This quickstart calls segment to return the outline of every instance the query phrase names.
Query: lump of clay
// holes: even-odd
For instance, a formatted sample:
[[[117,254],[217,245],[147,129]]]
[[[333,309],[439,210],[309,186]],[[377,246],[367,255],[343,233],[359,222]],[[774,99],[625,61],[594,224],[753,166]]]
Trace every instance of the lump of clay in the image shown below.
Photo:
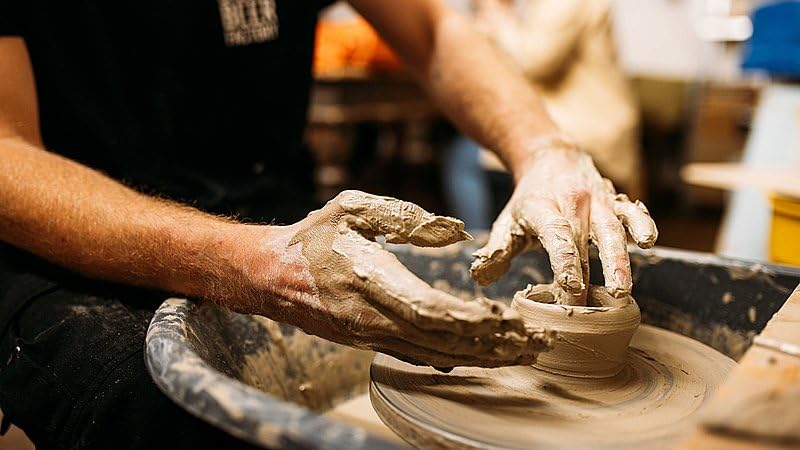
[[[547,371],[563,375],[590,378],[601,378],[614,376],[622,370],[627,349],[641,319],[640,311],[634,299],[629,295],[616,298],[608,294],[603,286],[589,286],[587,298],[587,306],[574,306],[557,303],[558,295],[565,295],[558,285],[529,285],[528,288],[516,294],[512,303],[512,308],[516,309],[526,322],[544,325],[549,329],[556,331],[556,341],[552,350],[539,355],[535,366]]]

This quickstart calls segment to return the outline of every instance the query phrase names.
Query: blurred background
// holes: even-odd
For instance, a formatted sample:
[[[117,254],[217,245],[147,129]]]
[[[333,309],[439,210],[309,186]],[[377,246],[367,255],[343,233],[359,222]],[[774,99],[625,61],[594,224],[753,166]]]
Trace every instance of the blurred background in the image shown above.
[[[799,205],[800,148],[800,2],[772,2],[736,0],[451,0],[455,6],[475,19],[478,26],[543,93],[546,105],[557,122],[594,156],[602,173],[613,180],[618,189],[646,202],[660,229],[659,245],[800,265]],[[489,227],[510,193],[511,183],[498,160],[460,134],[444,119],[374,31],[345,4],[337,3],[324,12],[318,28],[314,86],[307,139],[317,159],[317,195],[323,200],[348,187],[403,198],[433,211],[463,218],[469,230]]]
[[[749,259],[800,265],[800,2],[741,0],[451,0],[456,7],[474,19],[477,25],[542,93],[545,104],[557,123],[593,155],[602,174],[613,180],[618,189],[646,202],[660,229],[659,245],[708,252]],[[344,189],[353,188],[413,201],[434,212],[463,218],[469,230],[487,229],[511,193],[511,182],[497,158],[457,132],[442,116],[376,33],[345,4],[337,3],[325,10],[318,27],[314,67],[315,77],[307,138],[316,160],[316,196],[325,201]],[[33,448],[16,428],[4,439],[9,448]]]

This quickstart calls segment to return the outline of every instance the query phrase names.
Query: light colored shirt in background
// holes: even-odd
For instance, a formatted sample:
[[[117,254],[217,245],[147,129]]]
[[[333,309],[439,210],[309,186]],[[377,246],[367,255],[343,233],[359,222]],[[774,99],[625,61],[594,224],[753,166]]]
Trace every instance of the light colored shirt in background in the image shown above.
[[[612,180],[618,188],[638,198],[642,192],[641,159],[638,142],[638,108],[617,61],[611,19],[610,0],[517,0],[513,6],[515,20],[506,26],[490,29],[487,33],[500,48],[520,67],[542,95],[547,108],[557,124],[591,153],[601,173]]]

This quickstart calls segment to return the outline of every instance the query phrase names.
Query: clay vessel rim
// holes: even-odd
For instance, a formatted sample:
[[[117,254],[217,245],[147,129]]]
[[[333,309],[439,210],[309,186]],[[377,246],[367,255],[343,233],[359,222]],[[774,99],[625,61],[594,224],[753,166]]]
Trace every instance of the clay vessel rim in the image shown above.
[[[630,296],[628,296],[628,302],[622,305],[612,306],[592,306],[570,305],[554,303],[548,303],[530,299],[520,296],[515,296],[513,301],[524,304],[527,307],[533,308],[534,307],[545,309],[557,309],[586,314],[608,312],[621,310],[635,304],[634,299]]]

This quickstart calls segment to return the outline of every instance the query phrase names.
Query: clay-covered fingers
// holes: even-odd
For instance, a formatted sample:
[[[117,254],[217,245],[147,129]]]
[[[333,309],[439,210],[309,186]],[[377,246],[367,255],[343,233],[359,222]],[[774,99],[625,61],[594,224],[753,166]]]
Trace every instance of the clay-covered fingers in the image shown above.
[[[637,200],[633,202],[624,194],[617,194],[614,199],[613,204],[614,213],[628,230],[631,236],[638,246],[645,249],[653,246],[658,236],[656,225],[645,206],[641,201]]]
[[[440,339],[425,343],[431,346],[439,345],[439,351],[455,349],[447,346],[456,345],[465,354],[480,354],[497,359],[515,360],[519,357],[540,351],[541,343],[534,338],[538,330],[525,325],[518,313],[503,304],[486,300],[465,301],[441,291],[437,290],[418,278],[400,263],[394,255],[382,249],[378,244],[367,242],[350,231],[351,235],[334,243],[333,251],[344,256],[351,262],[355,277],[353,288],[360,293],[367,302],[385,316],[403,325],[408,335],[409,326],[422,331],[450,333],[455,336],[454,341]],[[419,340],[425,335],[413,336]]]
[[[614,208],[607,199],[597,196],[592,199],[591,214],[591,236],[597,247],[602,264],[606,290],[611,296],[619,297],[631,293],[632,281],[629,257],[627,247],[627,237],[622,223],[615,213]]]
[[[439,247],[472,238],[464,229],[464,222],[454,218],[434,215],[413,203],[352,190],[340,193],[335,200],[345,213],[344,219],[347,226],[368,237],[384,235],[388,243],[410,243],[417,246],[428,247]]]
[[[450,368],[458,366],[498,367],[512,365],[528,365],[534,363],[538,354],[551,348],[555,337],[554,332],[542,328],[530,329],[529,335],[524,338],[515,335],[513,339],[491,334],[483,336],[466,336],[448,332],[423,330],[401,320],[382,315],[384,323],[373,330],[360,346],[385,353],[415,365],[429,365],[440,368]],[[524,347],[520,347],[520,343],[524,343]],[[521,353],[520,348],[526,349]]]
[[[371,344],[368,348],[391,356],[414,365],[428,365],[440,368],[448,368],[465,366],[490,368],[517,365],[532,365],[536,360],[536,356],[550,345],[552,338],[543,334],[540,342],[548,344],[543,344],[542,350],[530,354],[522,355],[512,359],[506,358],[495,358],[471,354],[455,354],[438,351],[420,346],[399,338],[390,338],[382,339]]]
[[[401,264],[394,255],[381,249],[364,249],[358,258],[352,259],[353,269],[358,278],[357,288],[362,291],[368,300],[394,316],[421,329],[435,331],[446,331],[465,336],[479,336],[498,335],[502,337],[512,332],[524,337],[527,331],[519,314],[502,303],[485,300],[466,301],[439,290],[435,289],[417,277]]]
[[[383,322],[369,330],[365,335],[366,347],[373,349],[377,346],[393,349],[429,365],[440,367],[471,365],[491,366],[516,364],[520,361],[532,361],[538,353],[547,349],[552,345],[553,333],[542,328],[530,330],[530,335],[520,336],[513,332],[488,334],[480,336],[470,336],[446,331],[424,330],[412,324],[399,319],[390,313],[382,313]],[[452,358],[444,362],[442,358],[443,354]],[[495,361],[490,364],[485,362],[476,364],[477,360],[484,361]],[[388,344],[389,340],[396,345]],[[428,357],[420,357],[424,353]],[[413,353],[407,350],[413,348]]]
[[[584,288],[578,294],[566,299],[570,305],[586,306],[586,301],[587,287],[589,282],[589,238],[591,197],[587,191],[579,190],[575,190],[558,197],[558,201],[559,209],[564,217],[569,223],[572,230],[573,239],[578,250],[582,277]]]
[[[508,205],[494,223],[488,238],[487,244],[473,254],[476,259],[470,267],[470,274],[480,285],[487,285],[495,281],[508,271],[515,256],[528,248],[530,239],[511,213]]]
[[[580,254],[574,238],[572,226],[554,202],[548,199],[539,198],[524,201],[520,208],[518,220],[529,233],[538,237],[549,257],[554,276],[554,280],[560,287],[573,296],[578,295],[585,290]]]

